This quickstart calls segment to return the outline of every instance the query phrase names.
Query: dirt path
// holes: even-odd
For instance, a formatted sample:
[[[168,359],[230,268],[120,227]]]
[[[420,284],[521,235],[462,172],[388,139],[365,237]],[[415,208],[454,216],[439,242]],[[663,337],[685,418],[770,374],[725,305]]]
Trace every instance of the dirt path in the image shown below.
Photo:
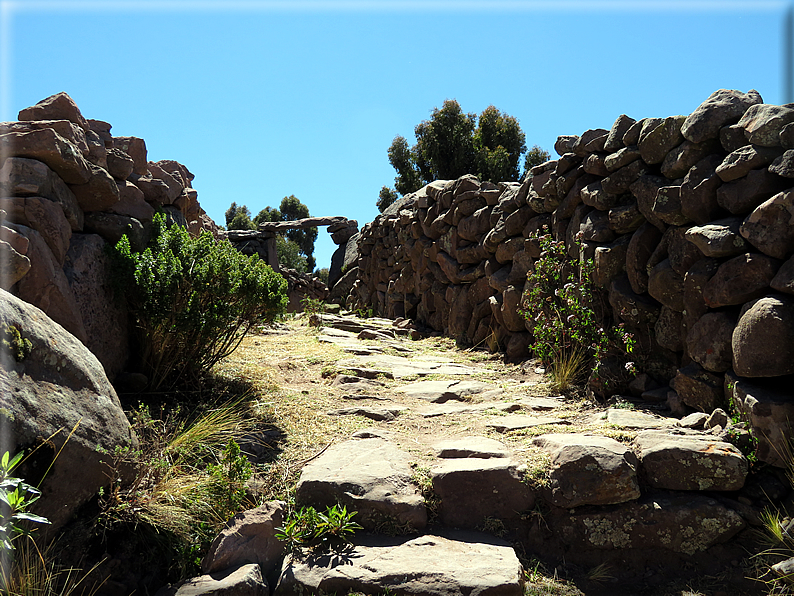
[[[565,398],[553,392],[548,378],[533,360],[518,365],[504,363],[502,355],[476,350],[458,350],[452,340],[440,336],[413,340],[403,334],[385,338],[396,331],[390,320],[326,317],[320,327],[308,325],[308,316],[247,336],[237,351],[223,362],[219,370],[225,375],[248,380],[257,396],[256,407],[281,433],[279,461],[283,483],[271,496],[285,498],[278,492],[297,480],[297,464],[317,454],[329,444],[339,442],[364,429],[383,434],[409,453],[420,467],[434,459],[432,446],[442,440],[467,436],[487,436],[504,442],[518,459],[522,459],[534,468],[540,450],[530,444],[533,437],[550,432],[590,432],[629,442],[637,431],[607,421],[605,409],[581,398]],[[433,391],[420,391],[428,381],[450,387],[432,402]],[[380,421],[378,413],[392,412]],[[379,339],[357,339],[369,334]],[[465,395],[456,395],[463,385]]]

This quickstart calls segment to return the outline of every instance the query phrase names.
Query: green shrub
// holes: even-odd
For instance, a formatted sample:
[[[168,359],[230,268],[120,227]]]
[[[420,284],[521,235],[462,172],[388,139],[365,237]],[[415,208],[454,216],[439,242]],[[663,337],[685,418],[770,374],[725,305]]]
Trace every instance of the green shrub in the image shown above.
[[[151,389],[156,389],[168,382],[173,384],[184,375],[195,375],[208,370],[217,362],[235,349],[251,326],[264,321],[271,321],[286,309],[286,280],[255,256],[247,257],[236,251],[228,241],[216,242],[208,231],[195,238],[180,226],[166,227],[165,217],[159,214],[154,217],[152,240],[142,253],[133,252],[125,235],[112,250],[117,285],[135,318],[143,369],[149,377]]]
[[[327,508],[325,513],[320,513],[310,506],[291,511],[283,526],[276,528],[276,537],[285,543],[288,550],[298,550],[304,547],[333,547],[348,541],[355,531],[362,528],[358,523],[351,521],[357,512],[348,512],[344,505],[335,505]]]
[[[581,261],[569,258],[564,241],[555,241],[549,234],[535,236],[540,245],[541,253],[528,275],[528,289],[522,297],[522,314],[532,323],[534,339],[532,347],[534,355],[553,371],[567,379],[576,379],[582,371],[591,369],[598,375],[599,365],[608,355],[618,353],[626,354],[633,350],[634,342],[633,336],[625,331],[622,324],[609,329],[604,320],[600,320],[594,308],[599,298],[592,277],[594,265],[592,260]],[[627,367],[633,367],[633,363],[627,363]]]

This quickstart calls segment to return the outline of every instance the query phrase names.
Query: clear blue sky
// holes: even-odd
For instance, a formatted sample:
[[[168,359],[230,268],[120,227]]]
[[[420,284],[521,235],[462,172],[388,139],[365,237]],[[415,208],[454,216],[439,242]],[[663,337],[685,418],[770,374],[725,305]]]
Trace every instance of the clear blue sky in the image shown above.
[[[783,104],[783,23],[790,2],[709,0],[558,1],[288,2],[243,1],[0,1],[0,119],[15,120],[19,110],[62,90],[70,94],[86,117],[110,122],[113,135],[144,137],[151,160],[176,159],[193,171],[201,205],[220,224],[231,201],[247,205],[253,214],[293,193],[316,215],[342,215],[366,224],[378,214],[375,204],[381,186],[394,184],[386,150],[396,134],[414,142],[413,127],[448,99],[457,99],[464,111],[478,113],[491,104],[519,119],[528,141],[552,152],[557,135],[610,126],[621,112],[636,118],[687,114],[718,88],[758,89],[767,103]],[[318,267],[328,266],[334,245],[321,229],[315,251]]]

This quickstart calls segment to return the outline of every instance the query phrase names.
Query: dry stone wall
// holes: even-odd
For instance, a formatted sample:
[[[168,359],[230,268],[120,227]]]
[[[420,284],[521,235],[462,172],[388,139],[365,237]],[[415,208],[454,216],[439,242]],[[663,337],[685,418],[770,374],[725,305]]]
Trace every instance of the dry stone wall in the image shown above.
[[[116,243],[126,232],[134,248],[142,248],[147,243],[155,210],[162,209],[170,219],[197,235],[204,229],[216,234],[218,228],[198,204],[197,191],[190,186],[194,176],[184,165],[172,160],[148,161],[145,140],[135,137],[113,137],[110,123],[85,118],[67,93],[59,93],[19,112],[19,121],[0,123],[0,287],[36,306],[76,337],[97,356],[111,379],[123,369],[129,354],[127,315],[115,304],[108,282],[109,263],[104,251],[105,243]]]
[[[603,322],[628,326],[644,347],[651,376],[632,386],[648,398],[666,400],[674,412],[706,411],[732,402],[751,424],[759,442],[759,459],[781,466],[790,420],[794,420],[794,396],[791,391],[794,361],[794,106],[766,105],[756,91],[717,90],[690,114],[639,120],[621,114],[610,129],[591,129],[579,135],[560,136],[554,146],[559,158],[533,168],[522,182],[487,183],[468,175],[453,181],[436,181],[395,203],[360,232],[357,278],[348,306],[373,309],[380,316],[412,318],[469,346],[496,340],[509,357],[528,356],[532,330],[519,312],[528,273],[541,252],[533,235],[545,228],[566,244],[570,257],[595,260],[595,279],[609,301]]]

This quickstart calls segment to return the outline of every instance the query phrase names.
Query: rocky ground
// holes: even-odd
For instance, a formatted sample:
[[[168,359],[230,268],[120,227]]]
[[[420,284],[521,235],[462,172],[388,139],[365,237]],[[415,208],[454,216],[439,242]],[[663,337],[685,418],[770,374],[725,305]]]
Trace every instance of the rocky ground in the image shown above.
[[[449,338],[423,335],[392,320],[325,315],[297,318],[250,336],[218,369],[221,374],[247,382],[271,426],[253,434],[243,448],[260,457],[268,473],[254,488],[265,498],[290,500],[319,507],[341,501],[359,512],[356,520],[365,527],[340,574],[339,561],[292,558],[269,581],[279,581],[278,593],[378,591],[385,587],[422,593],[443,593],[432,582],[457,582],[462,593],[589,594],[601,593],[694,594],[741,594],[751,586],[739,548],[719,553],[732,559],[736,577],[715,576],[698,558],[678,577],[671,577],[664,552],[660,551],[657,570],[645,560],[636,569],[616,568],[614,556],[566,565],[547,536],[549,550],[518,534],[543,525],[544,507],[534,495],[551,488],[550,467],[567,437],[588,435],[592,447],[633,462],[628,445],[644,432],[690,433],[677,420],[639,400],[596,404],[579,395],[556,395],[544,370],[535,361],[507,365],[501,356],[484,350],[457,350]],[[494,573],[441,573],[443,560],[492,557]],[[745,526],[738,515],[703,497],[704,502],[682,504],[683,509],[699,514],[703,507],[719,508],[719,532],[735,532]],[[624,501],[640,495],[636,480],[628,478],[611,483]],[[555,490],[555,502],[566,508],[580,505],[575,491]],[[658,499],[652,503],[637,502],[637,515],[659,506]],[[728,447],[723,447],[729,467],[740,460]],[[693,542],[676,546],[679,553],[699,549]],[[629,533],[624,539],[638,543],[648,537]],[[450,535],[448,528],[465,528],[469,534]],[[617,503],[615,495],[604,494],[602,503]],[[395,579],[395,568],[405,572],[404,581]],[[718,540],[699,531],[698,540]],[[703,427],[705,414],[692,424]],[[582,535],[593,535],[592,529],[582,528]],[[614,465],[618,476],[625,462]],[[632,566],[631,556],[622,564]]]

